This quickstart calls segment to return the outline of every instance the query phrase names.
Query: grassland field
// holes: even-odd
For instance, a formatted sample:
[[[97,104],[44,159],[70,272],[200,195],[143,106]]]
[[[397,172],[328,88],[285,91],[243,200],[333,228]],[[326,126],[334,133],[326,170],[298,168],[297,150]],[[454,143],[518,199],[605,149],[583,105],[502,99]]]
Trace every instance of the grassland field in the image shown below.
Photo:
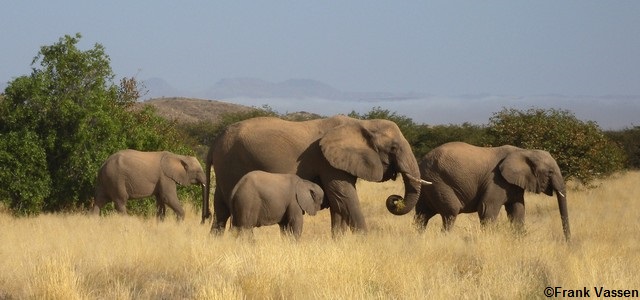
[[[198,209],[188,206],[185,222],[177,223],[171,215],[165,222],[131,216],[111,215],[97,218],[79,214],[48,214],[27,218],[17,218],[0,211],[0,299],[479,299],[545,299],[548,286],[558,298],[588,291],[591,298],[597,298],[596,292],[625,293],[640,290],[640,172],[624,172],[597,182],[595,188],[583,188],[573,184],[567,195],[573,240],[568,243],[564,241],[555,197],[531,194],[524,195],[527,208],[526,233],[517,235],[510,227],[503,209],[496,225],[481,228],[476,214],[460,215],[451,233],[442,233],[440,217],[433,218],[425,234],[418,234],[413,226],[413,213],[403,216],[393,216],[386,211],[384,201],[390,193],[403,194],[401,181],[381,183],[357,182],[361,205],[369,227],[368,235],[349,234],[333,239],[330,233],[330,217],[327,209],[313,217],[305,216],[304,232],[298,242],[281,237],[277,226],[255,228],[255,241],[239,239],[228,233],[221,237],[209,236],[210,224],[201,225]]]

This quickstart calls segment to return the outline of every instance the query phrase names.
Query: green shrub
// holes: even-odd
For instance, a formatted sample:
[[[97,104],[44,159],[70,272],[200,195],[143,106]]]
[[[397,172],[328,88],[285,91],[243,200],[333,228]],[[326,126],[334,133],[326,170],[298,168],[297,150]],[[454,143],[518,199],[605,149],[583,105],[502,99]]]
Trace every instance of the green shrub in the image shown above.
[[[487,129],[483,126],[470,124],[471,123],[464,123],[461,125],[456,125],[452,124],[446,125],[437,125],[433,126],[423,125],[419,126],[419,133],[413,144],[414,152],[418,158],[422,158],[427,153],[433,149],[447,142],[460,141],[479,146],[486,146],[491,144],[491,140],[487,133]]]
[[[5,133],[0,133],[0,181],[3,185],[0,189],[0,199],[11,211],[14,215],[29,215],[41,210],[43,208],[45,199],[51,194],[51,179],[48,172],[46,161],[46,154],[43,149],[39,144],[39,137],[32,131],[24,130]],[[23,201],[28,198],[31,201]]]
[[[632,128],[628,128],[618,131],[611,131],[605,132],[605,135],[611,140],[617,143],[624,151],[626,155],[627,159],[625,164],[628,168],[633,169],[640,169],[640,126],[636,126]]]
[[[43,46],[32,62],[32,73],[28,76],[20,76],[10,82],[0,103],[0,134],[3,138],[0,144],[0,160],[9,167],[0,168],[0,196],[16,214],[37,214],[42,210],[51,212],[84,209],[90,206],[93,198],[97,171],[108,156],[122,149],[129,148],[145,151],[166,150],[189,155],[190,149],[184,146],[172,124],[157,116],[150,109],[136,110],[131,109],[138,96],[135,79],[124,79],[119,86],[113,83],[114,76],[109,64],[109,59],[101,45],[97,44],[91,49],[83,51],[76,47],[81,37],[77,34],[73,37],[67,35],[51,46]]]
[[[574,178],[586,183],[597,177],[610,174],[623,168],[624,153],[618,146],[607,139],[597,123],[590,121],[584,122],[579,120],[569,111],[564,110],[531,108],[525,111],[513,109],[504,109],[491,117],[488,131],[493,140],[494,146],[509,144],[523,148],[547,150],[556,159],[565,178]]]

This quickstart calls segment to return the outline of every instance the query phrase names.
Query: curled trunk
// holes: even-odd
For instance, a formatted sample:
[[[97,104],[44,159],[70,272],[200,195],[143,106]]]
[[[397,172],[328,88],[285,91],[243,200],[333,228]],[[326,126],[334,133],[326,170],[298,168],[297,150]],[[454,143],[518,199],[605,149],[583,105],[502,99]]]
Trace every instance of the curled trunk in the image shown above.
[[[399,174],[401,172],[404,183],[405,193],[404,197],[397,195],[390,195],[386,201],[386,205],[389,212],[395,215],[403,215],[413,210],[418,200],[421,188],[420,175],[417,161],[411,150],[411,146],[407,143],[403,147],[403,151],[399,152],[404,155],[396,155]]]
[[[395,215],[403,215],[409,213],[415,206],[418,200],[421,186],[420,182],[415,180],[410,179],[404,172],[402,175],[404,181],[405,193],[404,199],[401,195],[391,195],[387,198],[386,203],[387,208],[389,212]]]

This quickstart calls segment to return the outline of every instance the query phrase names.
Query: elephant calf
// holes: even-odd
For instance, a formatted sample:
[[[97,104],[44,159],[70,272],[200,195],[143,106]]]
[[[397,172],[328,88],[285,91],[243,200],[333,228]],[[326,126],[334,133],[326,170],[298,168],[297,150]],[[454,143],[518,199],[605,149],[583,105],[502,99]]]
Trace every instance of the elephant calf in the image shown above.
[[[301,236],[303,224],[303,214],[315,215],[320,208],[324,197],[324,192],[320,186],[310,181],[302,179],[295,174],[277,174],[260,171],[251,171],[241,178],[234,188],[231,194],[231,204],[232,226],[240,230],[250,230],[254,227],[279,224],[282,234],[292,233],[297,240]]]
[[[144,152],[133,150],[121,150],[108,158],[101,167],[98,173],[94,207],[92,213],[98,216],[101,208],[109,201],[113,201],[118,212],[126,215],[126,203],[128,199],[136,199],[154,195],[156,199],[158,219],[163,220],[165,215],[167,204],[176,213],[178,220],[182,220],[185,215],[177,196],[176,183],[183,185],[192,184],[201,184],[204,192],[205,175],[200,163],[195,157],[178,155],[170,152]]]

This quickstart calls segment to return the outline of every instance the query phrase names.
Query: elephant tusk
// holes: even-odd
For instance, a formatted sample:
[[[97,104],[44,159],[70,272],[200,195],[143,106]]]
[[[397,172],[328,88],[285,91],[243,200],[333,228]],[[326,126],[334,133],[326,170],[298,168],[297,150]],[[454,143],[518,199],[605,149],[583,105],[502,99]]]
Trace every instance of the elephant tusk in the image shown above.
[[[431,182],[417,178],[407,173],[404,173],[409,179],[425,185],[429,185],[433,183]]]
[[[562,192],[558,191],[556,191],[561,197],[566,198],[566,197]]]

